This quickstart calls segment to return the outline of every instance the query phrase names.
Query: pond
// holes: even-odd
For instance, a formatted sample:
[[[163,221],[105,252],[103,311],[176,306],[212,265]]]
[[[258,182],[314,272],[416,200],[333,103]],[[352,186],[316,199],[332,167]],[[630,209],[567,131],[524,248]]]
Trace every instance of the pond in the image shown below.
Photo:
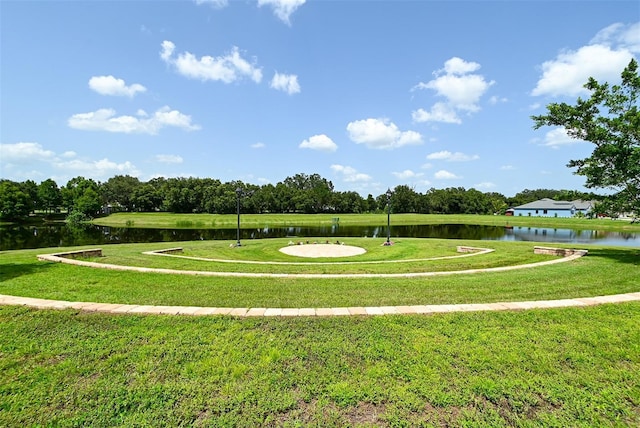
[[[99,245],[117,243],[172,242],[196,240],[235,240],[237,231],[233,229],[157,229],[135,228],[114,228],[99,226],[89,226],[76,229],[60,223],[35,226],[18,226],[0,227],[0,250],[74,246],[81,245]],[[586,244],[595,243],[605,245],[640,247],[640,233],[525,227],[511,227],[453,224],[415,225],[391,226],[391,238],[407,237],[481,240],[526,241],[557,243],[575,243]],[[341,226],[337,224],[332,226],[312,227],[289,227],[241,229],[241,240],[265,238],[286,237],[298,238],[367,237],[387,238],[387,225],[375,226]]]

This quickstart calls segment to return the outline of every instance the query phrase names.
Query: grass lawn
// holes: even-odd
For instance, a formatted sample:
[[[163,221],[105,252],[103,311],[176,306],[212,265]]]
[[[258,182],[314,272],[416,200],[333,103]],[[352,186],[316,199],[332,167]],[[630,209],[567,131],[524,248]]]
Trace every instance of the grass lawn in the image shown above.
[[[289,238],[275,238],[277,239],[247,240],[240,247],[232,247],[233,241],[208,241],[177,243],[184,253],[169,257],[151,256],[142,253],[148,250],[176,247],[175,243],[116,246],[103,247],[103,257],[90,260],[99,263],[183,270],[265,273],[308,274],[374,274],[447,271],[487,268],[552,260],[557,257],[533,254],[533,244],[512,244],[504,242],[489,241],[485,244],[472,241],[404,238],[395,240],[393,246],[383,246],[384,239],[348,238],[341,241],[349,245],[364,248],[366,253],[356,256],[337,258],[306,258],[287,255],[278,250],[288,246]],[[457,245],[475,246],[481,244],[484,248],[496,250],[491,253],[472,256],[468,253],[457,253]],[[315,245],[311,239],[309,246]]]
[[[284,277],[278,278],[254,278],[210,277],[115,271],[37,261],[36,254],[60,251],[51,249],[9,251],[0,253],[0,294],[67,300],[135,304],[229,307],[330,307],[468,303],[572,298],[640,291],[640,249],[631,249],[588,245],[589,255],[573,262],[511,271],[429,277],[373,278],[335,278],[327,279]],[[372,248],[377,251],[392,250],[400,261],[424,251],[425,255],[453,255],[457,244],[473,244],[497,249],[494,253],[458,259],[407,263],[384,263],[349,265],[283,266],[218,263],[203,261],[186,261],[156,256],[142,256],[140,252],[151,249],[167,248],[176,244],[129,244],[104,246],[104,262],[204,270],[218,267],[230,270],[278,271],[351,272],[391,272],[420,268],[426,270],[455,270],[527,263],[532,261],[549,260],[548,256],[533,255],[533,243],[510,243],[491,241],[470,241],[415,239],[400,242],[391,247],[380,247],[379,242]],[[237,257],[246,250],[249,259],[271,257],[267,251],[276,252],[278,240],[249,241],[244,247],[233,249]],[[188,252],[202,255],[209,246],[230,251],[226,242],[183,243]],[[369,255],[360,256],[381,259],[373,250]]]
[[[631,224],[629,221],[604,219],[531,217],[515,217],[484,215],[444,215],[422,214],[391,214],[393,225],[463,224],[481,225],[546,227],[585,230],[602,230],[640,232],[640,223]],[[94,224],[115,227],[160,228],[192,228],[205,229],[209,228],[232,229],[237,227],[237,215],[153,213],[117,213],[109,216],[93,220]],[[339,218],[339,225],[387,225],[387,214],[343,214],[339,215],[325,214],[241,214],[241,224],[242,228],[265,227],[310,226],[332,225],[335,218]]]
[[[123,315],[33,309],[21,307],[0,307],[0,426],[322,426],[458,426],[587,427],[640,426],[640,301],[591,307],[520,311],[370,317],[286,318],[256,318]],[[57,252],[60,248],[0,252],[0,294],[69,300],[143,304],[233,307],[317,307],[463,303],[568,298],[640,291],[640,249],[586,245],[589,255],[573,262],[513,271],[417,278],[324,279],[203,277],[112,271],[37,261],[36,254]],[[356,244],[371,245],[361,261],[383,262],[382,251],[390,250],[399,263],[375,263],[376,270],[457,268],[531,262],[542,257],[531,254],[534,243],[509,243],[489,241],[402,240],[387,249],[372,240]],[[231,250],[227,242],[104,245],[105,262],[167,266],[177,263],[175,259],[141,255],[142,251],[181,245],[187,254],[269,260],[282,242],[264,239]],[[455,254],[456,244],[496,248],[494,253],[461,259],[406,262],[417,254],[430,257]],[[205,261],[188,261],[200,269],[217,269],[218,264]],[[345,272],[355,267],[336,264],[331,268]]]
[[[593,307],[489,313],[465,313],[418,316],[302,318],[298,319],[114,315],[0,306],[0,426],[241,426],[471,426],[573,427],[640,426],[640,303],[628,303]]]

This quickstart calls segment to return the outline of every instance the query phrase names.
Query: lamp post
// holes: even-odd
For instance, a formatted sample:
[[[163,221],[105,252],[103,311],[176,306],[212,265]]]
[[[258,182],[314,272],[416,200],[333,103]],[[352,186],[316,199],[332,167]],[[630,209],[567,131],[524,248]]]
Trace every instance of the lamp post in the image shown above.
[[[240,247],[241,246],[240,237],[240,198],[242,191],[243,190],[239,187],[236,188],[237,202],[237,241],[236,246]]]
[[[387,238],[386,245],[391,245],[390,238],[390,211],[391,205],[390,205],[392,193],[392,191],[388,188],[387,193],[386,191],[387,203],[387,221]]]

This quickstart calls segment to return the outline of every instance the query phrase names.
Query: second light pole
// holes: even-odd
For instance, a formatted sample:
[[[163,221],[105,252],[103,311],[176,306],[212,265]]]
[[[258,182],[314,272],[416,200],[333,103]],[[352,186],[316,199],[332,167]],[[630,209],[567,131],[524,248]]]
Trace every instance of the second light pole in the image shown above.
[[[388,188],[387,193],[386,191],[387,205],[387,212],[388,216],[387,227],[387,238],[386,245],[391,245],[390,238],[390,215],[391,203],[392,191]]]
[[[240,237],[240,198],[242,193],[242,189],[239,187],[236,188],[237,202],[237,241],[236,246],[240,247],[241,246]]]

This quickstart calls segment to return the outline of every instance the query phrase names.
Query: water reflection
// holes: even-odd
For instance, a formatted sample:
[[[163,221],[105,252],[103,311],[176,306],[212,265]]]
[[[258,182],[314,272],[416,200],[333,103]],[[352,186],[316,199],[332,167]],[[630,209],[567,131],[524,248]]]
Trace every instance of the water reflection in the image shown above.
[[[612,232],[597,230],[583,230],[563,229],[543,228],[521,227],[514,227],[500,240],[527,241],[565,243],[605,243],[613,245],[617,245],[640,246],[639,238],[637,233],[623,232]]]
[[[89,245],[99,245],[117,243],[169,242],[199,240],[236,240],[236,229],[164,229],[114,228],[97,226],[73,227],[63,224],[49,224],[37,226],[13,226],[0,228],[0,250]],[[408,237],[454,239],[524,241],[568,243],[597,243],[605,245],[612,245],[640,247],[640,234],[636,233],[583,230],[519,227],[508,228],[497,226],[475,225],[444,224],[440,225],[419,225],[391,226],[391,238]],[[342,226],[336,224],[327,226],[307,227],[269,227],[241,230],[241,240],[283,237],[362,237],[385,238],[387,232],[386,225],[374,226]]]

